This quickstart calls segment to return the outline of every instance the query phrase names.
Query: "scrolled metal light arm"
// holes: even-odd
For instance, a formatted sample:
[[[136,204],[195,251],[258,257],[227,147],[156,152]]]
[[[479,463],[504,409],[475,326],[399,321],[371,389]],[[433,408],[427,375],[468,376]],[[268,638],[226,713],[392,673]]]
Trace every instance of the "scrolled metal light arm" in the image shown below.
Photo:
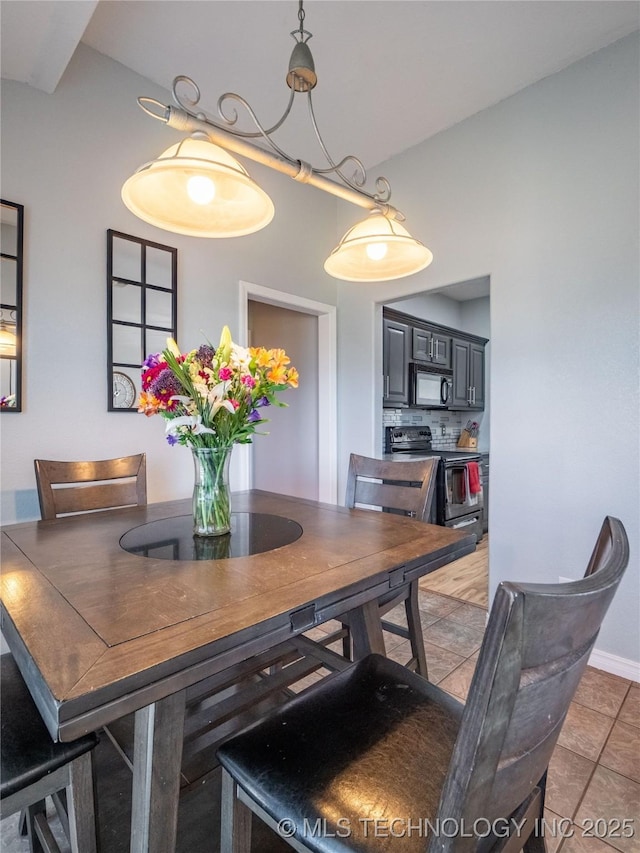
[[[172,128],[191,135],[202,134],[211,142],[234,153],[273,169],[297,181],[308,184],[370,211],[379,211],[388,218],[404,222],[405,216],[385,200],[390,194],[390,187],[386,178],[377,178],[376,185],[380,195],[376,196],[347,184],[339,184],[306,162],[288,157],[284,152],[278,153],[269,151],[249,141],[245,132],[240,135],[234,130],[227,130],[201,112],[194,114],[184,106],[165,105],[154,99],[146,97],[138,97],[138,104],[150,116],[165,123]],[[182,104],[187,100],[193,107],[199,102],[199,88],[190,78],[180,76],[175,78],[173,85],[174,97]],[[177,86],[181,81],[194,87],[196,99],[188,99],[177,94]],[[262,136],[273,146],[273,142],[268,136],[269,131],[261,131],[251,136]],[[336,171],[347,160],[357,158],[347,157],[339,164],[328,171]],[[280,127],[281,120],[273,127]]]

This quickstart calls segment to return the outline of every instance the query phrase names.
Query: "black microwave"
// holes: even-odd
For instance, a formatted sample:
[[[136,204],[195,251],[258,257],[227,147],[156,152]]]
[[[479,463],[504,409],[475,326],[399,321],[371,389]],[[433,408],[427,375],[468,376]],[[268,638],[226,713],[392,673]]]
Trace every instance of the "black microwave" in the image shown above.
[[[411,374],[411,405],[418,407],[431,408],[447,408],[451,402],[452,390],[452,376],[450,372],[428,370],[414,363]]]

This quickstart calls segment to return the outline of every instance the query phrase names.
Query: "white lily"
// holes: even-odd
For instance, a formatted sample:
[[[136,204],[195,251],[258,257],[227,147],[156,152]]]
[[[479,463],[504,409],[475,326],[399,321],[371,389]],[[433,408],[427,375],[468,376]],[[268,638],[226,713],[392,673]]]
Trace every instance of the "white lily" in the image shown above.
[[[208,397],[208,401],[211,407],[212,415],[215,415],[220,408],[226,408],[232,415],[235,411],[235,410],[231,401],[223,398],[227,391],[229,382],[225,381],[217,384],[211,389],[209,390]]]
[[[177,432],[179,427],[183,426],[188,427],[193,434],[205,434],[203,433],[215,434],[215,431],[207,427],[202,424],[202,419],[200,415],[194,416],[182,416],[174,418],[167,422],[166,431],[167,434]]]

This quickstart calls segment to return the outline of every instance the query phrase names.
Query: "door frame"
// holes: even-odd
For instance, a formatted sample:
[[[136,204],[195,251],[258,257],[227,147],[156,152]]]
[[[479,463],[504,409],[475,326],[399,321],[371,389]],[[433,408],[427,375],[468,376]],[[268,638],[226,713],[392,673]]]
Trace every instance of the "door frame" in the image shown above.
[[[242,345],[246,346],[248,341],[248,304],[251,300],[316,316],[318,321],[318,499],[323,502],[337,504],[337,347],[336,306],[318,302],[304,297],[241,280],[239,284],[239,333],[242,339]],[[241,489],[249,489],[252,485],[251,445],[238,445],[238,474]]]

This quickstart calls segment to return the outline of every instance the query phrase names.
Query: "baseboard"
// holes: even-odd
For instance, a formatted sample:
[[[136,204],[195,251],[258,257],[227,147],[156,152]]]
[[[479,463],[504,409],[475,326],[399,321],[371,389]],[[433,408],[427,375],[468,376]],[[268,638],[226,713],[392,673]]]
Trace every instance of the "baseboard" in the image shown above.
[[[590,666],[617,676],[637,682],[640,682],[640,663],[629,659],[625,659],[615,655],[594,649],[590,656],[589,663]]]

